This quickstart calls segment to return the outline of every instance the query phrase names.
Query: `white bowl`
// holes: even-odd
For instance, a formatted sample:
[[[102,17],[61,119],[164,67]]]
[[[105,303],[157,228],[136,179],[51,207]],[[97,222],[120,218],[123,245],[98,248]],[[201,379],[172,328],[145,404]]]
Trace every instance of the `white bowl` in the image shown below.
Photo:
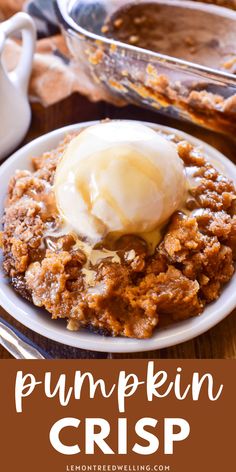
[[[0,272],[0,303],[4,309],[20,322],[34,331],[52,340],[75,347],[90,350],[115,353],[149,351],[163,348],[189,340],[203,333],[215,325],[228,315],[236,307],[236,273],[225,287],[219,299],[208,305],[200,316],[176,323],[165,328],[157,329],[151,339],[144,340],[121,338],[105,337],[82,330],[78,332],[71,332],[66,329],[65,321],[61,320],[52,321],[49,314],[44,310],[37,308],[20,297],[9,284],[1,265]],[[3,213],[5,197],[9,180],[16,169],[31,169],[31,156],[39,155],[56,147],[65,134],[95,123],[89,122],[70,126],[53,131],[31,142],[18,151],[0,167],[0,218]],[[212,147],[201,141],[185,133],[166,127],[149,123],[149,125],[157,129],[165,130],[171,133],[175,133],[194,144],[200,146],[207,155],[209,160],[236,183],[236,166],[224,156]]]

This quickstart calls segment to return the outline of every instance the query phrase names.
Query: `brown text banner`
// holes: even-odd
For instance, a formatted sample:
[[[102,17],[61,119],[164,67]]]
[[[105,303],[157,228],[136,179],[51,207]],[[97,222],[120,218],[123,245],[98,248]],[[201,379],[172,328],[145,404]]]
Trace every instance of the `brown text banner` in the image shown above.
[[[1,470],[12,472],[88,472],[157,472],[167,470],[173,472],[217,472],[233,470],[235,459],[235,422],[236,362],[221,360],[202,361],[184,360],[88,360],[59,361],[0,361],[1,377],[0,395],[1,421]]]

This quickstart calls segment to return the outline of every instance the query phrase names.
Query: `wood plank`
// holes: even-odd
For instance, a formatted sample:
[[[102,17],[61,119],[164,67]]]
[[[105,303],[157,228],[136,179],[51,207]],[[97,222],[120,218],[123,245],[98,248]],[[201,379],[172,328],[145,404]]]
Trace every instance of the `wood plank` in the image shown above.
[[[204,140],[217,148],[226,155],[236,162],[235,144],[225,137],[216,134],[193,125],[173,120],[156,113],[130,106],[119,109],[104,103],[93,104],[89,102],[84,98],[78,95],[75,95],[50,108],[44,108],[37,104],[33,104],[33,117],[31,127],[24,142],[28,142],[37,137],[54,129],[73,123],[106,118],[121,118],[136,119],[160,123],[178,128]],[[233,313],[211,330],[195,339],[180,345],[156,351],[129,355],[125,354],[109,356],[115,358],[157,358],[161,359],[172,358],[196,358],[200,359],[209,358],[215,358],[236,359],[236,309]],[[46,350],[55,358],[106,358],[107,354],[96,353],[68,347],[49,340],[35,333],[21,325],[0,308],[0,316],[2,316],[28,336],[37,344]],[[0,345],[0,358],[5,359],[12,358]]]

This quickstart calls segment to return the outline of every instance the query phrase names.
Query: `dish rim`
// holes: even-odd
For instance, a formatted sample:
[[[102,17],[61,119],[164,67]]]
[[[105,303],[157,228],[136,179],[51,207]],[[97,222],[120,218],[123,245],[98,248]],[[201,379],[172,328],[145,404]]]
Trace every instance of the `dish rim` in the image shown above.
[[[227,85],[236,86],[236,79],[235,75],[228,72],[225,72],[205,66],[171,56],[155,52],[150,50],[126,43],[117,40],[93,33],[77,24],[70,15],[65,1],[63,0],[56,0],[55,7],[56,14],[61,24],[72,32],[80,35],[81,36],[96,42],[96,41],[104,43],[110,46],[115,45],[125,50],[139,54],[143,54],[148,57],[152,56],[162,62],[177,66],[184,70],[190,70],[196,73],[203,73],[211,78],[220,80]],[[200,10],[214,14],[215,12],[220,16],[222,16],[236,20],[236,12],[225,7],[212,4],[206,4],[198,1],[194,2],[187,0],[181,0],[181,5],[178,0],[166,0],[165,4],[172,6],[178,6],[182,8],[190,8],[193,10]],[[70,0],[67,3],[72,4]]]
[[[160,349],[176,345],[194,338],[204,333],[224,319],[236,307],[236,273],[224,288],[219,299],[208,305],[200,316],[172,324],[165,328],[156,329],[151,339],[136,339],[116,337],[106,337],[84,330],[76,332],[71,332],[61,325],[59,320],[51,320],[50,315],[46,310],[40,309],[23,299],[9,284],[1,266],[0,271],[0,303],[5,310],[18,321],[35,332],[57,342],[78,348],[95,351],[115,353],[142,352]],[[7,189],[9,176],[16,170],[18,162],[26,161],[25,168],[29,167],[30,158],[37,153],[37,148],[43,148],[47,151],[53,145],[48,142],[54,142],[53,147],[68,133],[99,123],[99,121],[89,121],[63,127],[40,136],[17,151],[4,163],[0,167],[0,181],[3,180]],[[225,156],[208,144],[186,133],[176,129],[154,123],[134,120],[125,120],[140,122],[147,125],[179,136],[202,148],[209,155],[227,168],[227,172],[236,183],[236,166]],[[5,189],[0,188],[0,211],[1,217],[4,209],[3,202]],[[46,312],[48,318],[42,319]],[[123,120],[112,120],[118,122]]]

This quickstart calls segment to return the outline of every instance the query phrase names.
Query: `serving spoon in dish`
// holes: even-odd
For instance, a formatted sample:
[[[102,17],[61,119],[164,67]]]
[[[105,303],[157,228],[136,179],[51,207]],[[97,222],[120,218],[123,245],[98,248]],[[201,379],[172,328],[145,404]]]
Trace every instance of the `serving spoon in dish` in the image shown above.
[[[186,119],[199,125],[229,134],[234,137],[236,133],[236,43],[236,12],[219,6],[184,0],[129,0],[56,0],[58,18],[70,48],[80,68],[86,74],[88,95],[93,81],[96,91],[101,91],[100,95],[115,103],[135,103],[172,116]]]
[[[71,18],[80,26],[90,32],[141,48],[153,52],[215,69],[224,69],[223,57],[229,60],[236,57],[236,47],[235,43],[236,33],[236,12],[224,8],[197,2],[181,0],[143,0],[139,1],[109,0],[85,0],[75,0],[71,5]],[[225,68],[225,72],[235,69],[228,64]]]

